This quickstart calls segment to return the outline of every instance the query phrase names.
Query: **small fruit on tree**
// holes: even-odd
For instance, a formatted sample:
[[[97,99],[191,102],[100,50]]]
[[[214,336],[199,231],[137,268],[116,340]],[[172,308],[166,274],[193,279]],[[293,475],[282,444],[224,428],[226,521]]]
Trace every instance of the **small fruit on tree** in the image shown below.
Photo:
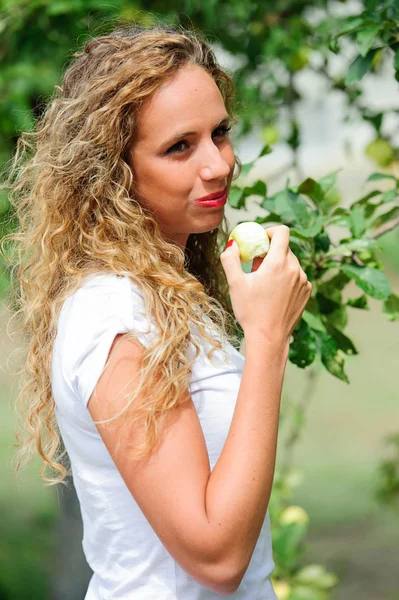
[[[287,583],[284,581],[280,580],[280,581],[273,582],[273,587],[278,599],[279,600],[288,600],[290,595],[291,590],[291,586]]]

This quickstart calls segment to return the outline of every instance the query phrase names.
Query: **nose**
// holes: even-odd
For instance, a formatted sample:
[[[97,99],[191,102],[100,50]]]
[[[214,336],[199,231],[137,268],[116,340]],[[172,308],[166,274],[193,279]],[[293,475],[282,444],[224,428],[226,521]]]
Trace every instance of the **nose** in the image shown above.
[[[220,148],[212,141],[206,143],[206,146],[203,151],[200,172],[200,176],[204,181],[208,181],[214,179],[222,180],[227,178],[230,172],[231,168],[228,162],[223,157]]]

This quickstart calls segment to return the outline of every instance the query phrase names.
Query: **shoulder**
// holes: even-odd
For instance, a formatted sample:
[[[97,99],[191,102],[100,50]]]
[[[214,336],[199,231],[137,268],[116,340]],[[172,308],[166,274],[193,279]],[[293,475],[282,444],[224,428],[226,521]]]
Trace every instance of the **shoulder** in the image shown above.
[[[143,305],[142,294],[138,286],[131,281],[129,277],[106,273],[93,273],[83,278],[80,285],[65,301],[61,309],[60,320],[67,318],[69,319],[78,318],[84,315],[91,321],[96,321],[99,317],[116,312],[120,314],[130,313],[134,304],[139,308]]]
[[[129,278],[111,274],[97,274],[86,277],[78,289],[67,298],[60,312],[56,338],[54,345],[54,359],[58,361],[69,384],[82,400],[86,402],[104,365],[116,336],[133,331],[140,342],[145,347],[151,343],[150,333],[140,292]]]

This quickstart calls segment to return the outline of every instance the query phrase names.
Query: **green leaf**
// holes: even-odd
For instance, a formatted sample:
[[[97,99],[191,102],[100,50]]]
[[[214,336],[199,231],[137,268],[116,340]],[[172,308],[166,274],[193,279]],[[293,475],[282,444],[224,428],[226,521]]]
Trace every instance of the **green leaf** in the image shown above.
[[[395,69],[399,69],[399,49],[398,49],[395,54],[394,61],[394,67]]]
[[[331,190],[336,184],[337,176],[338,172],[342,169],[338,169],[322,177],[319,181],[319,185],[323,192],[325,194]]]
[[[376,203],[367,203],[365,207],[364,208],[364,215],[367,220],[370,219],[377,209],[384,203],[382,199]]]
[[[358,238],[362,236],[366,230],[366,220],[364,216],[364,212],[360,206],[355,206],[357,207],[351,209],[350,213],[351,219],[350,229],[354,237]]]
[[[325,231],[315,236],[314,240],[315,244],[315,251],[317,252],[321,251],[322,252],[327,252],[329,249],[331,243],[330,238],[327,232]]]
[[[338,54],[340,50],[338,39],[334,38],[332,39],[330,39],[328,46],[329,50],[335,54]]]
[[[247,176],[251,169],[254,167],[255,161],[251,161],[253,162],[243,164],[241,170],[240,174],[240,178],[243,177]]]
[[[316,181],[311,178],[309,178],[302,182],[298,188],[298,192],[306,195],[314,201],[316,205],[322,202],[324,197],[324,193],[320,185]]]
[[[339,246],[331,248],[325,255],[326,257],[335,256],[342,256],[351,257],[353,252],[349,249],[347,244],[340,244]]]
[[[371,114],[366,114],[364,113],[361,115],[363,119],[371,123],[375,129],[378,134],[380,134],[384,113],[380,112],[380,113],[369,115]]]
[[[307,227],[310,223],[312,219],[312,215],[305,201],[301,196],[286,188],[271,198],[267,198],[261,203],[261,207],[276,213],[286,222],[299,225],[301,227]]]
[[[381,191],[377,190],[373,190],[373,191],[353,203],[352,203],[351,207],[352,209],[357,206],[362,206],[365,204],[367,204],[370,199],[381,194]]]
[[[338,216],[344,216],[342,215],[348,216],[350,215],[350,211],[347,208],[343,207],[336,207],[331,214],[331,217]]]
[[[375,26],[371,26],[362,28],[357,32],[356,39],[357,43],[359,47],[360,55],[363,57],[365,57],[370,49],[374,41],[380,30],[380,24]]]
[[[301,368],[305,368],[314,362],[316,355],[316,347],[314,335],[305,321],[301,318],[293,333],[293,340],[290,345],[288,359],[289,357],[290,362]]]
[[[339,37],[346,34],[351,32],[359,28],[360,27],[364,27],[365,22],[363,16],[351,16],[344,20],[342,24],[344,28],[340,30],[337,36],[338,37]]]
[[[269,144],[266,144],[262,149],[258,157],[259,158],[263,156],[271,153],[272,151],[272,149]]]
[[[328,323],[327,319],[326,324],[327,331],[332,338],[337,342],[339,349],[343,351],[346,355],[355,355],[359,353],[353,342],[341,331],[332,325]],[[328,319],[328,317],[325,318]]]
[[[237,209],[246,208],[244,190],[237,187],[231,187],[229,191],[228,198],[228,204],[233,208]]]
[[[286,140],[290,147],[295,151],[298,147],[300,142],[299,139],[299,128],[298,124],[295,120],[291,122],[291,132],[289,138]]]
[[[323,226],[327,219],[328,218],[322,215],[317,215],[315,221],[310,227],[301,229],[291,229],[291,235],[296,236],[302,239],[306,239],[313,238],[321,232],[323,228]]]
[[[302,319],[314,330],[319,331],[326,332],[326,328],[320,317],[320,316],[314,314],[306,310],[304,310],[302,315]]]
[[[249,186],[245,186],[243,190],[244,196],[245,198],[251,195],[259,195],[263,197],[265,197],[267,193],[267,188],[266,183],[260,180],[257,180],[255,183]]]
[[[366,295],[362,295],[357,298],[353,299],[349,299],[346,304],[349,306],[360,309],[364,309],[369,310],[368,300]]]
[[[334,326],[338,329],[342,330],[346,327],[348,320],[348,316],[347,311],[345,305],[340,305],[340,307],[328,315],[328,320],[330,324]]]
[[[332,337],[325,333],[318,331],[316,334],[316,344],[321,357],[322,362],[327,370],[333,375],[343,381],[349,384],[349,380],[344,370],[344,359],[339,350],[338,344]]]
[[[328,315],[329,314],[340,308],[341,304],[322,294],[319,290],[316,294],[316,298],[320,313],[324,315]]]
[[[379,173],[374,173],[368,177],[367,181],[374,181],[384,179],[390,179],[395,181],[396,183],[397,181],[397,180],[395,176],[389,174]]]
[[[349,68],[347,75],[345,79],[345,84],[348,85],[361,80],[367,72],[368,73],[371,69],[373,60],[376,53],[379,49],[371,49],[364,57],[360,55],[353,61]]]
[[[299,552],[299,548],[308,529],[308,523],[291,522],[293,523],[285,524],[275,530],[273,541],[273,553],[278,566],[290,570],[296,561]]]
[[[395,321],[399,319],[399,298],[396,294],[392,293],[383,303],[383,313],[388,320]]]
[[[252,194],[260,196],[266,196],[267,189],[266,185],[264,181],[259,180],[251,185],[247,185],[243,188],[239,188],[238,186],[232,186],[229,191],[228,202],[231,207],[238,209],[246,207],[245,201],[247,197],[252,195]]]
[[[341,305],[342,301],[342,296],[341,292],[345,287],[350,280],[345,274],[340,271],[335,276],[319,285],[318,291],[328,298],[333,300]],[[341,266],[337,262],[336,266]]]
[[[353,252],[362,252],[368,250],[373,250],[377,247],[377,243],[375,239],[371,238],[363,238],[359,239],[353,240],[347,243],[347,247]]]
[[[271,212],[270,214],[264,217],[256,217],[255,222],[261,224],[269,222],[276,223],[281,223],[281,217],[275,213]]]
[[[382,198],[384,203],[388,203],[393,201],[397,198],[398,194],[398,191],[395,189],[391,190],[388,190],[384,192],[383,191]]]
[[[340,216],[337,216],[330,219],[329,224],[334,224],[335,226],[344,227],[350,227],[351,220],[350,215],[344,215]]]
[[[372,223],[372,228],[377,228],[382,225],[394,219],[399,216],[399,209],[398,205],[387,212],[383,214],[378,216]]]
[[[362,267],[355,265],[342,265],[342,270],[347,276],[355,281],[356,285],[370,296],[379,300],[385,300],[390,296],[392,292],[390,283],[385,274],[381,271],[375,268],[367,266],[366,267]]]

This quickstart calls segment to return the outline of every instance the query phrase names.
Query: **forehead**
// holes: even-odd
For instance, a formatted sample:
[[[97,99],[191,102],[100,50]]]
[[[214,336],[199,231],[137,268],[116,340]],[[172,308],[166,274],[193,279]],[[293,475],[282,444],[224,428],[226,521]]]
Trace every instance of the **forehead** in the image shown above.
[[[223,98],[213,78],[201,67],[190,65],[181,68],[173,78],[165,83],[143,106],[140,112],[138,123],[138,139],[142,140],[163,133],[170,134],[171,130],[181,130],[187,126],[198,124],[206,120],[212,122],[223,117],[226,111]]]

